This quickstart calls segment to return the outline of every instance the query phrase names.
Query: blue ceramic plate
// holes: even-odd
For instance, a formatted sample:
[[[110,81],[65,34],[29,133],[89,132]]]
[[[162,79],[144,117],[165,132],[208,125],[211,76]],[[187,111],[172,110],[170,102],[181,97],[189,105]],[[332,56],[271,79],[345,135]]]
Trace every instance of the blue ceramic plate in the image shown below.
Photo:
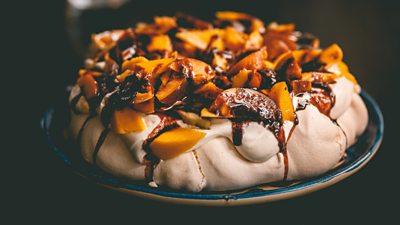
[[[295,197],[321,189],[331,185],[349,176],[357,171],[365,165],[373,156],[377,151],[382,141],[384,124],[382,114],[376,102],[366,93],[362,91],[361,95],[369,111],[369,123],[367,128],[356,144],[351,147],[347,152],[347,157],[344,162],[332,170],[320,176],[309,179],[296,182],[261,185],[241,190],[226,192],[213,192],[195,193],[183,192],[167,189],[150,187],[144,183],[135,183],[113,177],[97,168],[84,162],[77,149],[73,144],[64,142],[62,132],[65,121],[67,109],[62,110],[56,107],[48,110],[43,116],[41,124],[46,136],[49,146],[62,161],[75,172],[104,186],[118,191],[146,198],[157,200],[183,204],[204,205],[234,205],[251,204],[275,201]]]

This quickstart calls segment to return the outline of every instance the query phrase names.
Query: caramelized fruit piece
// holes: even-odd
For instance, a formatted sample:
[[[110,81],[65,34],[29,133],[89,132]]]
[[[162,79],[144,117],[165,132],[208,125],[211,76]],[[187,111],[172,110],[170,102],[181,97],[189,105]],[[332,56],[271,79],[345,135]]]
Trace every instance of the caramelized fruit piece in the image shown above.
[[[228,66],[228,60],[221,54],[217,52],[215,53],[213,53],[213,57],[212,64],[214,68],[218,71],[218,69],[222,70],[224,73],[227,70]]]
[[[122,73],[116,76],[116,79],[120,82],[122,83],[125,79],[127,77],[131,75],[133,75],[133,71],[129,70],[131,69],[126,69],[126,70],[122,72]]]
[[[323,72],[305,72],[307,73],[302,73],[302,78],[300,79],[312,82],[322,82],[326,83],[327,82],[331,82],[341,76],[336,74]]]
[[[142,62],[146,62],[149,60],[142,56],[138,56],[140,57],[136,57],[129,60],[124,61],[122,65],[122,70],[125,71],[123,70],[128,70],[128,69],[132,71],[135,71],[137,68],[136,64]]]
[[[140,112],[148,114],[155,112],[154,101],[154,97],[152,97],[152,98],[144,102],[138,103],[134,103],[133,106],[134,109]]]
[[[224,43],[222,39],[219,35],[216,35],[212,36],[208,45],[207,50],[208,51],[212,51],[210,50],[216,49],[220,51],[223,51],[225,47]]]
[[[210,112],[208,109],[204,108],[203,108],[200,113],[201,118],[202,117],[211,118],[218,118],[219,116],[214,113]]]
[[[146,129],[146,126],[140,114],[134,110],[130,108],[124,108],[120,110],[116,110],[113,115],[111,122],[111,126],[114,131],[119,134],[124,134],[132,132],[137,132]]]
[[[231,78],[232,82],[232,87],[235,88],[245,87],[246,84],[249,79],[249,73],[252,72],[246,69],[241,69],[243,70],[240,70],[238,74],[237,74]]]
[[[185,97],[186,92],[187,82],[185,78],[176,78],[171,80],[165,85],[160,87],[156,94],[157,99],[162,103],[169,105],[171,105]]]
[[[248,83],[248,87],[251,88],[256,88],[256,89],[260,88],[262,80],[262,78],[261,74],[256,71],[254,71],[250,74],[250,78]]]
[[[308,92],[310,92],[312,89],[312,85],[310,81],[300,80],[295,80],[291,82],[291,84],[293,91],[294,95],[301,93]]]
[[[294,109],[293,106],[286,82],[277,82],[271,89],[269,96],[276,102],[280,109],[282,113],[282,119],[285,120],[290,121],[294,121],[295,117]]]
[[[299,50],[296,50],[292,52],[294,57],[296,61],[299,65],[302,65],[311,61],[318,57],[322,51],[323,50],[317,49],[303,49]]]
[[[176,18],[172,17],[164,16],[159,17],[158,16],[154,17],[154,21],[157,26],[164,28],[167,30],[168,28],[168,30],[172,28],[177,27]]]
[[[150,42],[148,46],[147,45],[147,49],[149,52],[156,51],[165,51],[170,52],[173,50],[171,41],[168,35],[157,35],[152,37]]]
[[[224,36],[223,37],[226,47],[231,50],[236,51],[240,49],[243,45],[245,42],[245,34],[238,31],[232,27],[230,26],[229,26],[225,28]]]
[[[203,98],[210,99],[215,99],[222,91],[221,89],[216,86],[213,82],[208,82],[208,83],[200,87],[193,92],[195,94],[201,95]]]
[[[195,86],[201,85],[206,83],[211,80],[215,76],[215,72],[212,68],[211,66],[204,62],[196,59],[190,58],[185,58],[183,59],[179,59],[170,65],[170,68],[175,71],[179,73],[181,73],[185,75],[185,77],[190,78]]]
[[[261,48],[264,42],[264,40],[261,34],[257,31],[254,31],[250,33],[247,40],[246,41],[244,45],[244,51],[256,50]]]
[[[319,61],[323,63],[328,64],[333,62],[342,61],[343,57],[343,52],[341,48],[336,44],[332,44],[332,45],[323,50],[320,55],[319,60]]]
[[[186,124],[194,125],[204,129],[209,129],[211,124],[211,123],[209,120],[201,118],[200,116],[195,113],[182,111],[183,110],[177,110],[177,112],[182,119]]]
[[[192,30],[190,31],[186,30],[176,33],[176,37],[200,49],[201,50],[206,50],[207,47],[210,42],[211,38],[216,35],[222,36],[221,35],[223,34],[223,30],[219,29],[213,29],[209,30]]]
[[[251,15],[243,13],[231,11],[217,11],[215,15],[217,19],[224,20],[232,21],[239,20],[249,20],[253,18]]]
[[[211,105],[209,109],[210,111],[220,117],[229,118],[233,118],[258,120],[268,124],[281,120],[281,113],[275,102],[267,96],[257,91],[251,89],[245,88],[232,88],[224,91],[219,95]]]
[[[92,75],[87,75],[80,77],[77,82],[77,83],[81,88],[83,92],[86,99],[89,99],[97,96],[98,92],[98,86],[96,81],[93,77]]]
[[[228,72],[228,74],[234,74],[238,73],[241,69],[255,70],[264,69],[266,65],[265,64],[265,60],[267,59],[268,55],[266,48],[265,47],[249,55],[242,59],[233,66],[232,67]]]
[[[201,139],[205,137],[206,133],[194,129],[184,128],[176,128],[171,130],[170,130],[163,133],[153,140],[153,141],[150,145],[151,150],[155,156],[163,160],[174,158],[187,151],[198,143]]]
[[[149,61],[139,62],[135,65],[138,67],[142,69],[143,69],[146,74],[150,74],[150,73],[155,76],[160,74],[166,71],[171,63],[175,61],[175,59],[173,58],[164,58],[160,59],[152,60]]]
[[[137,92],[135,97],[134,100],[135,103],[141,103],[149,100],[154,97],[154,94],[152,90],[147,91],[149,92],[141,93],[142,92]]]
[[[280,75],[285,77],[287,81],[295,80],[297,79],[301,79],[301,68],[295,59],[293,52],[290,51],[283,54],[276,59],[274,63],[275,65],[275,71]]]

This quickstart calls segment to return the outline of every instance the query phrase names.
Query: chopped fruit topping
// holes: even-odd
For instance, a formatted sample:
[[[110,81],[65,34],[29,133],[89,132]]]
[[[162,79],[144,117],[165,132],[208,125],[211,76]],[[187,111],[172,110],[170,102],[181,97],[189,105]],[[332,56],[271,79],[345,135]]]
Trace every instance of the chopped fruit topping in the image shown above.
[[[116,77],[119,82],[123,82],[125,79],[127,77],[131,75],[133,75],[133,71],[132,71],[129,69],[126,70],[120,74]]]
[[[257,31],[252,31],[249,36],[244,45],[244,51],[256,50],[261,48],[263,46],[264,40],[261,34]]]
[[[248,80],[250,71],[246,69],[241,69],[243,70],[240,70],[238,74],[237,74],[231,78],[232,82],[232,87],[237,88],[241,87],[245,87],[246,84]]]
[[[294,57],[296,61],[299,65],[302,65],[311,61],[318,57],[322,51],[323,50],[317,49],[302,49],[300,50],[296,50],[292,52]]]
[[[155,112],[154,101],[154,97],[153,97],[149,100],[144,102],[138,103],[134,103],[133,106],[134,109],[140,112],[148,114],[153,113]]]
[[[201,117],[211,118],[215,118],[220,117],[214,113],[210,112],[208,109],[204,108],[203,108],[200,113]]]
[[[334,62],[341,61],[342,61],[343,57],[343,52],[341,48],[336,44],[332,44],[332,45],[322,51],[319,58],[320,62],[327,64]]]
[[[217,19],[224,20],[232,21],[239,20],[248,20],[253,18],[251,15],[243,13],[231,11],[218,11],[215,16],[216,16]]]
[[[213,82],[208,82],[208,83],[200,87],[193,92],[195,94],[201,95],[203,97],[207,99],[215,99],[222,91],[221,89],[216,86]]]
[[[204,62],[196,59],[190,58],[187,58],[183,59],[179,59],[170,65],[170,68],[175,71],[179,73],[182,73],[186,78],[190,78],[196,86],[204,84],[208,82],[215,76],[215,72],[211,66]]]
[[[310,81],[299,80],[295,80],[291,82],[291,87],[292,85],[294,95],[296,95],[300,93],[309,92],[312,90],[312,85]]]
[[[183,110],[178,110],[177,112],[184,122],[188,124],[197,126],[204,129],[209,129],[211,124],[211,123],[209,120],[201,118],[200,116],[195,113],[182,111]]]
[[[136,66],[142,69],[143,69],[146,74],[150,74],[150,73],[155,76],[156,76],[166,71],[171,63],[175,61],[175,59],[173,58],[162,58],[164,59],[159,59],[147,61],[140,62],[136,63]]]
[[[213,29],[211,30],[190,30],[192,31],[185,30],[180,32],[176,34],[176,37],[200,49],[201,50],[206,50],[207,47],[210,42],[211,38],[216,35],[220,35],[220,37],[223,33],[223,30],[217,29]]]
[[[93,77],[92,75],[86,75],[79,78],[77,83],[81,88],[83,90],[84,96],[88,99],[92,98],[97,96],[98,92],[98,86],[96,81]]]
[[[189,150],[198,143],[201,139],[205,137],[206,133],[194,129],[184,128],[177,128],[167,131],[156,137],[150,145],[150,147],[154,155],[160,159],[165,160],[170,159],[176,157],[185,152]]]
[[[331,73],[319,72],[305,72],[307,73],[302,73],[301,78],[303,80],[309,81],[312,82],[322,82],[326,83],[328,82],[332,82],[339,77],[341,76],[336,74]]]
[[[265,60],[267,59],[268,55],[266,48],[263,48],[249,55],[242,59],[238,62],[230,69],[228,73],[230,74],[234,74],[238,73],[241,69],[258,70],[266,68],[265,67]]]
[[[85,68],[80,70],[77,83],[82,93],[80,99],[76,98],[73,103],[85,112],[98,113],[99,105],[105,103],[100,114],[103,124],[108,126],[115,111],[127,107],[138,113],[157,113],[161,116],[169,115],[176,117],[180,116],[186,123],[206,128],[210,122],[200,117],[206,117],[218,119],[227,118],[236,121],[248,120],[262,122],[277,127],[284,120],[294,120],[295,116],[291,100],[297,94],[308,92],[311,97],[310,103],[318,106],[322,113],[328,113],[335,102],[334,94],[328,85],[334,83],[336,79],[343,77],[356,84],[358,83],[343,60],[343,52],[336,43],[324,49],[320,48],[318,38],[311,34],[296,31],[294,24],[282,24],[272,23],[267,26],[258,18],[244,13],[228,11],[216,12],[216,17],[212,23],[181,13],[171,17],[155,17],[153,23],[142,23],[124,30],[115,30],[93,35],[88,57],[85,61]]]
[[[290,121],[294,121],[295,119],[295,115],[291,97],[290,96],[286,82],[277,82],[272,88],[269,94],[269,95],[277,104],[281,110],[282,112],[282,119],[285,120]]]
[[[176,78],[171,80],[165,85],[160,87],[157,93],[156,94],[157,99],[162,103],[169,105],[173,104],[177,101],[182,100],[183,96],[184,98],[186,94],[187,80],[183,77],[181,78]]]
[[[228,49],[235,51],[239,50],[243,45],[245,42],[245,34],[244,34],[229,26],[229,27],[226,28],[224,34],[224,38],[223,38]]]
[[[170,39],[168,35],[156,35],[151,38],[151,42],[150,43],[147,47],[147,49],[149,52],[158,51],[162,51],[171,52],[172,50],[172,44]]]
[[[128,69],[132,71],[135,71],[137,68],[137,63],[145,62],[149,61],[144,57],[140,56],[138,57],[136,57],[129,60],[124,61],[122,65],[122,70],[125,71],[123,70],[128,70]]]
[[[114,111],[114,113],[111,122],[111,126],[114,131],[119,134],[124,134],[132,132],[137,132],[146,129],[146,126],[140,114],[134,110],[130,108],[122,108],[124,109]]]

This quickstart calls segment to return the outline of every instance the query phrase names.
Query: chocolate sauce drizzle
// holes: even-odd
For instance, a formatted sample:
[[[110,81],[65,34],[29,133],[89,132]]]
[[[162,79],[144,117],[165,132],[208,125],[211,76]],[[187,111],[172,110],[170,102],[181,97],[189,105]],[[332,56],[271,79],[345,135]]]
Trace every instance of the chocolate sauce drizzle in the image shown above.
[[[87,126],[89,121],[90,121],[90,119],[94,117],[94,114],[92,114],[88,116],[83,123],[78,133],[77,139],[77,143],[79,147],[80,146],[82,135],[84,130]]]
[[[93,164],[96,165],[97,165],[97,156],[101,147],[105,140],[110,130],[110,128],[105,128],[101,133],[96,144],[92,157]]]

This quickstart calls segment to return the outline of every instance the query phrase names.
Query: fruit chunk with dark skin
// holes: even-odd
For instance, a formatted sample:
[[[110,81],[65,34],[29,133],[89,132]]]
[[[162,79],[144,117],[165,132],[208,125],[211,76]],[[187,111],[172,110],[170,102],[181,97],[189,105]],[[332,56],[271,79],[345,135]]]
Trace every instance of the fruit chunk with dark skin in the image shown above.
[[[280,110],[276,103],[272,99],[265,95],[257,91],[251,89],[245,88],[232,88],[226,90],[221,93],[211,105],[209,111],[220,117],[244,119],[260,121],[264,122],[266,124],[272,124],[281,121],[282,115]]]

